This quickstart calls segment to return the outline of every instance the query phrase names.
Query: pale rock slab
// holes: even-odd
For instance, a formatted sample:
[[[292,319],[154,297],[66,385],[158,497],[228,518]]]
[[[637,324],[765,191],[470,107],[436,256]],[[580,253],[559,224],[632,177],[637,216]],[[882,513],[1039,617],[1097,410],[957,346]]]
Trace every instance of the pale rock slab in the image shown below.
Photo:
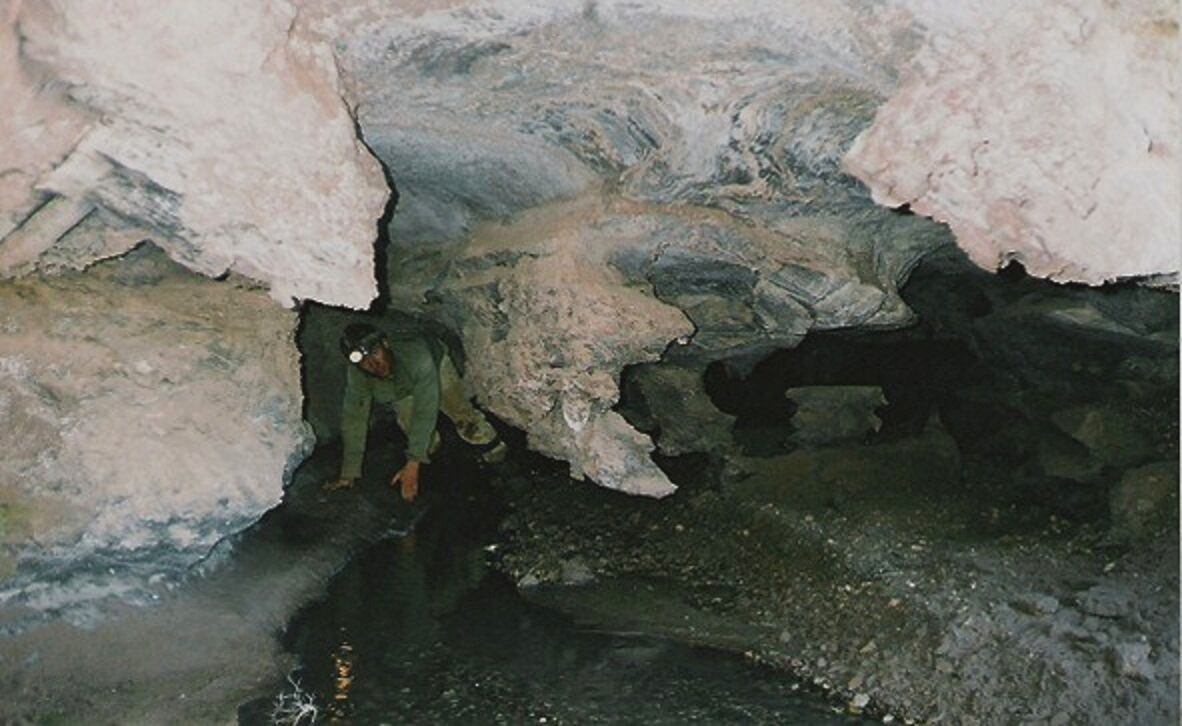
[[[1026,3],[1012,1],[961,6],[944,31],[934,30],[894,95],[879,109],[873,125],[859,137],[845,158],[844,167],[870,185],[875,201],[893,207],[907,204],[916,212],[949,224],[961,245],[976,263],[993,271],[1016,259],[1032,274],[1059,281],[1098,284],[1126,277],[1177,276],[1182,235],[1182,127],[1179,112],[1179,9],[1177,3],[1151,0],[1123,3],[1084,0]]]
[[[99,553],[119,552],[118,559],[134,559],[143,551],[161,570],[193,563],[222,538],[243,528],[281,500],[284,482],[311,446],[311,434],[302,420],[298,357],[293,343],[296,315],[275,305],[257,285],[237,276],[219,283],[188,272],[149,245],[80,273],[0,283],[0,420],[0,448],[6,453],[0,460],[0,541],[34,579],[37,572]]]
[[[44,267],[78,267],[120,253],[149,238],[188,268],[213,277],[232,270],[266,283],[273,298],[288,307],[300,298],[364,308],[376,293],[372,246],[388,192],[378,164],[358,139],[330,47],[298,21],[297,6],[281,0],[258,2],[69,2],[6,0],[0,7],[1,90],[15,100],[16,114],[6,112],[0,145],[0,276],[10,276],[41,266],[41,255],[57,245],[68,249]]]

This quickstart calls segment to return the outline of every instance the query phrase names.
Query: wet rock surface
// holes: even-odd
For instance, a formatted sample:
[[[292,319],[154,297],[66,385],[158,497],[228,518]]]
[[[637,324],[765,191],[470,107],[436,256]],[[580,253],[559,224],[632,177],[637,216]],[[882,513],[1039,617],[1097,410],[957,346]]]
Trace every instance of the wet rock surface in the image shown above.
[[[504,510],[498,488],[490,486],[485,473],[456,466],[457,458],[448,456],[441,476],[431,476],[426,492],[431,505],[409,536],[375,543],[334,577],[323,599],[306,608],[290,622],[282,640],[300,664],[278,696],[300,696],[318,708],[321,720],[357,723],[507,723],[584,724],[588,723],[723,724],[790,722],[812,726],[862,722],[836,713],[809,688],[776,670],[719,650],[695,647],[634,632],[620,632],[592,619],[576,619],[523,600],[510,580],[487,564],[497,555],[497,527]],[[239,711],[239,722],[245,726],[274,722],[276,695],[246,703]],[[590,565],[576,556],[563,562],[560,576],[567,585],[587,585]],[[500,470],[515,469],[515,460]]]

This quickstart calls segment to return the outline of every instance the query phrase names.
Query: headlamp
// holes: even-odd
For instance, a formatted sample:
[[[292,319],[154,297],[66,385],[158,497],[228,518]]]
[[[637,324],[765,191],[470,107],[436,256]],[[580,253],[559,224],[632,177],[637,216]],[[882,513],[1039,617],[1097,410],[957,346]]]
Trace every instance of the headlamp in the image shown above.
[[[358,364],[367,356],[378,348],[384,339],[384,334],[379,331],[375,331],[358,342],[357,346],[349,352],[348,357],[349,361],[354,364]]]

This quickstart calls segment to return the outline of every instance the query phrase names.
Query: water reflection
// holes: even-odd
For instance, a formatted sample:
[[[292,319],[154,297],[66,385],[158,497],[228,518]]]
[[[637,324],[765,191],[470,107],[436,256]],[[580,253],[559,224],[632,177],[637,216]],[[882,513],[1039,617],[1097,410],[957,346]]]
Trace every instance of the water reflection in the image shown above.
[[[332,655],[335,674],[332,701],[329,710],[330,715],[339,718],[343,718],[349,716],[349,692],[353,682],[353,647],[347,642],[342,642],[335,650]]]
[[[523,602],[510,582],[488,568],[480,545],[492,538],[496,518],[481,517],[480,501],[435,502],[415,535],[376,544],[335,577],[326,600],[308,609],[293,623],[287,644],[303,662],[302,681],[316,695],[328,723],[378,724],[383,723],[770,723],[825,724],[851,722],[827,712],[822,704],[803,701],[782,674],[755,668],[736,657],[653,639],[621,637],[580,630],[567,618]]]

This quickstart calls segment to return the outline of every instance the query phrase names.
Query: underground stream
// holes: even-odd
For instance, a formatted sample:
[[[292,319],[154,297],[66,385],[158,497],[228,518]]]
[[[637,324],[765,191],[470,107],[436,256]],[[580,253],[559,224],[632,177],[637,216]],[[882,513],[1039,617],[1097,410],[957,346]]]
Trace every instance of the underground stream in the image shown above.
[[[368,497],[390,507],[390,526],[330,580],[324,598],[305,607],[288,623],[282,642],[299,663],[281,691],[244,703],[239,710],[239,724],[296,723],[299,703],[315,705],[316,722],[383,723],[780,723],[807,724],[871,723],[832,711],[832,705],[780,671],[751,663],[739,655],[608,628],[528,602],[506,576],[491,566],[506,505],[491,481],[496,476],[462,453],[437,459],[421,500],[410,506],[389,495],[380,472],[397,460],[399,446],[380,446],[355,490],[327,495],[305,492],[310,499]],[[332,470],[337,452],[321,449],[306,462],[295,486],[309,487]],[[268,521],[298,548],[304,526],[300,515],[284,515]],[[393,421],[377,422],[373,430],[393,425]],[[303,723],[312,723],[310,710],[305,709]],[[521,466],[512,460],[503,467]]]

